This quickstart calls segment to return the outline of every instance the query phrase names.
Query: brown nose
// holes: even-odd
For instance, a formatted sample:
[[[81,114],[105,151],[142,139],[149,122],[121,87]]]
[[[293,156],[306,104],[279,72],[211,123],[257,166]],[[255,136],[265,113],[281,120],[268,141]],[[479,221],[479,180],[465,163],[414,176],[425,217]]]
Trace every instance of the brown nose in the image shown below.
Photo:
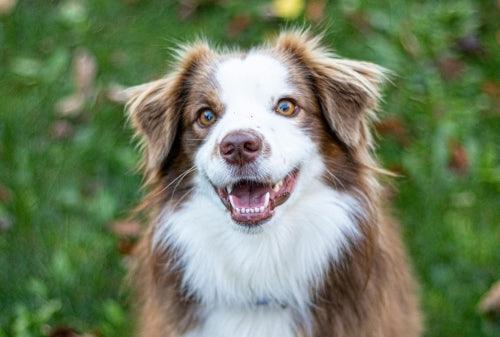
[[[228,134],[223,138],[219,146],[220,152],[222,156],[229,164],[242,166],[255,160],[259,155],[262,144],[260,137],[256,134],[250,131],[236,131]]]

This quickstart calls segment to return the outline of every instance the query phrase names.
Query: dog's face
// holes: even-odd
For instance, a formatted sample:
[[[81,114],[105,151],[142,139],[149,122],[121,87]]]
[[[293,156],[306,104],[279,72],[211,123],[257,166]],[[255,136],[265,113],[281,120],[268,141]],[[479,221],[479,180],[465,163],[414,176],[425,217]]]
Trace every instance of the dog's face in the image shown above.
[[[213,79],[216,107],[206,106],[199,108],[198,119],[193,128],[205,139],[195,154],[195,164],[202,175],[213,187],[235,222],[247,226],[258,225],[273,217],[278,210],[293,194],[298,181],[302,179],[302,169],[313,164],[316,151],[312,138],[306,129],[313,119],[310,115],[314,107],[308,105],[311,92],[303,92],[292,80],[288,66],[272,55],[256,53],[241,57],[229,57],[218,62],[214,69]]]
[[[234,223],[248,229],[262,228],[263,224],[301,203],[301,198],[309,192],[312,180],[321,180],[335,189],[347,190],[361,184],[362,158],[371,143],[366,128],[366,113],[375,107],[378,96],[377,87],[382,77],[381,69],[368,63],[343,60],[333,57],[319,46],[318,41],[301,34],[283,34],[273,43],[246,53],[218,54],[203,44],[188,47],[182,54],[177,71],[163,79],[135,89],[135,94],[129,106],[134,125],[145,141],[146,155],[146,171],[151,181],[160,185],[166,202],[172,199],[180,203],[194,193],[204,194],[220,205]]]

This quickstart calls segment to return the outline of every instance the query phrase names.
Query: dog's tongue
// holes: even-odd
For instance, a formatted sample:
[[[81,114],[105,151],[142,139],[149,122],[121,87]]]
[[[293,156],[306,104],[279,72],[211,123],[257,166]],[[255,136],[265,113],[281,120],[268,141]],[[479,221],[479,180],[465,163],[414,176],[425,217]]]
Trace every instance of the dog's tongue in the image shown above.
[[[240,208],[254,208],[263,206],[265,202],[265,198],[266,192],[270,192],[272,191],[271,187],[263,184],[259,184],[250,182],[243,182],[234,186],[230,194],[231,195],[234,206]]]

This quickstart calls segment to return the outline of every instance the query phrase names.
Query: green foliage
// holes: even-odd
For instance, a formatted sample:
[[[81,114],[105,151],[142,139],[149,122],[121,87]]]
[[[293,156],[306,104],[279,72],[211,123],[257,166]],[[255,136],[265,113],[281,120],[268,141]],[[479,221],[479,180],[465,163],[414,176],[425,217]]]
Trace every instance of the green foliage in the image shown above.
[[[498,323],[481,316],[475,309],[479,299],[492,283],[500,278],[500,114],[498,108],[500,56],[498,8],[494,1],[457,0],[453,1],[340,0],[327,2],[320,25],[313,24],[307,11],[293,21],[262,18],[262,7],[267,1],[227,1],[220,4],[205,0],[192,14],[182,12],[177,1],[145,0],[81,1],[63,0],[59,1],[20,1],[10,14],[0,15],[0,278],[0,337],[44,336],[56,326],[70,326],[81,332],[97,331],[106,337],[130,335],[131,319],[124,283],[125,268],[117,247],[117,239],[110,233],[108,225],[113,219],[125,216],[141,196],[140,178],[134,171],[138,156],[123,114],[123,107],[106,101],[103,92],[110,83],[133,85],[159,77],[167,71],[171,57],[169,48],[204,34],[216,43],[248,47],[290,25],[311,25],[314,31],[326,30],[326,39],[340,55],[375,62],[393,71],[392,82],[388,84],[380,115],[381,122],[378,153],[385,166],[403,173],[395,182],[399,191],[393,202],[419,278],[429,337],[495,336],[499,334]],[[99,71],[93,90],[78,115],[62,116],[56,112],[56,103],[77,89],[73,83],[72,56],[82,46],[95,55]],[[58,131],[54,128],[61,120],[65,129]],[[248,24],[237,18],[245,16]]]

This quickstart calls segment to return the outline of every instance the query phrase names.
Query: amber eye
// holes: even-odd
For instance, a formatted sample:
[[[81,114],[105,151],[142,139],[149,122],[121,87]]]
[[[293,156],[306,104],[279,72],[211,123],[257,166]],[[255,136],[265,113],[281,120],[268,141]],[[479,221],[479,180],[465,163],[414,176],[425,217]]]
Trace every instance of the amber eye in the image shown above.
[[[200,111],[198,119],[199,124],[203,127],[208,127],[210,126],[216,121],[217,117],[215,113],[212,110],[208,109],[204,109]]]
[[[294,115],[298,110],[298,106],[292,100],[288,99],[281,99],[276,106],[275,111],[280,114],[284,116],[290,117]]]

